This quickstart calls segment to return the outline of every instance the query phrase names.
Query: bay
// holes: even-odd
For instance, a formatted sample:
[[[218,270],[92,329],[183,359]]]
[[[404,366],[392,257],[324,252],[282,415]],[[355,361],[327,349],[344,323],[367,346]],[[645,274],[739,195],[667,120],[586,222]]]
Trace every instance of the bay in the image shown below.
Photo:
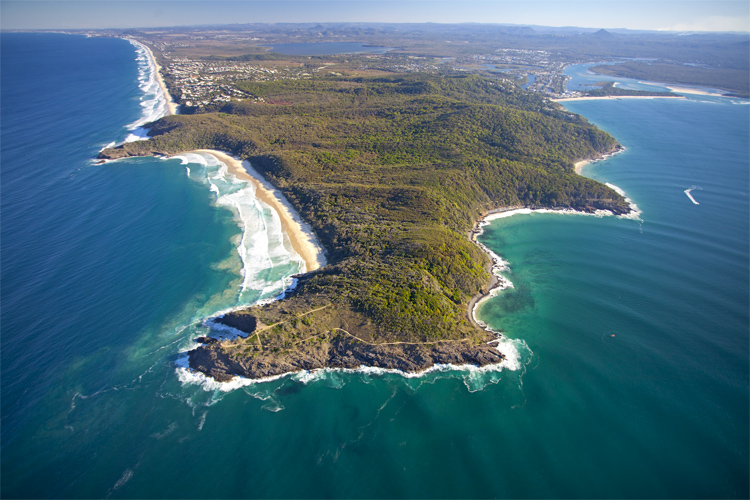
[[[747,474],[748,260],[748,202],[747,107],[743,101],[705,98],[701,100],[640,100],[569,102],[564,105],[613,134],[628,149],[624,153],[584,168],[584,174],[624,189],[642,211],[641,220],[536,214],[494,221],[481,240],[509,262],[515,288],[484,305],[479,317],[513,337],[524,338],[535,355],[536,368],[525,376],[526,397],[549,401],[548,413],[561,419],[552,427],[568,436],[566,446],[553,454],[570,465],[558,469],[587,480],[568,490],[570,496],[637,497],[730,497],[746,495]],[[549,435],[547,448],[564,440]],[[690,188],[699,205],[694,204],[683,191]]]

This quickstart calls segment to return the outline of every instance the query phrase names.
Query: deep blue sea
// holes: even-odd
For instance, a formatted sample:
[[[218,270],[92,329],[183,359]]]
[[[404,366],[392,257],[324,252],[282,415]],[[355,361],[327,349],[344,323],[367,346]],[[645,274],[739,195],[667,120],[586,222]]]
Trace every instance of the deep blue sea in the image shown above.
[[[491,372],[439,371],[410,379],[395,374],[326,372],[298,375],[269,382],[223,386],[192,376],[180,366],[193,337],[210,329],[203,319],[224,309],[277,296],[301,267],[266,209],[209,157],[192,154],[169,160],[140,158],[95,165],[92,159],[107,143],[124,141],[157,104],[138,48],[123,40],[62,35],[2,33],[0,225],[2,444],[2,498],[169,498],[430,497],[747,498],[749,477],[748,259],[749,101],[717,98],[569,102],[566,106],[614,135],[628,150],[585,168],[584,175],[621,187],[641,210],[640,219],[550,214],[520,215],[491,222],[480,240],[509,262],[505,275],[515,286],[483,304],[478,317],[504,332],[512,363]]]

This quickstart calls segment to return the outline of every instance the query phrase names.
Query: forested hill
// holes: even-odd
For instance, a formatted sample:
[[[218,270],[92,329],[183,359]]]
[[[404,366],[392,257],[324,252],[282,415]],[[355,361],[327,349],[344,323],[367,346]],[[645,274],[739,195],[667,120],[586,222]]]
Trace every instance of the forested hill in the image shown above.
[[[275,186],[279,188],[319,236],[328,253],[329,265],[302,280],[294,295],[278,303],[248,312],[267,326],[323,306],[327,307],[286,328],[275,328],[263,338],[281,352],[311,349],[304,337],[328,338],[341,328],[373,343],[397,340],[419,342],[484,335],[466,319],[467,302],[488,284],[487,257],[466,236],[482,213],[504,206],[567,207],[583,210],[608,209],[620,214],[628,211],[624,199],[606,186],[574,174],[573,162],[613,150],[618,145],[613,137],[539,96],[524,92],[510,84],[473,75],[443,76],[413,74],[374,78],[334,77],[238,85],[257,99],[230,103],[216,112],[165,117],[150,126],[151,139],[104,151],[102,159],[131,155],[170,154],[201,147],[223,150],[246,159]],[[237,356],[259,356],[255,343],[240,341],[222,347]],[[244,323],[239,312],[234,323],[257,326],[255,320]]]

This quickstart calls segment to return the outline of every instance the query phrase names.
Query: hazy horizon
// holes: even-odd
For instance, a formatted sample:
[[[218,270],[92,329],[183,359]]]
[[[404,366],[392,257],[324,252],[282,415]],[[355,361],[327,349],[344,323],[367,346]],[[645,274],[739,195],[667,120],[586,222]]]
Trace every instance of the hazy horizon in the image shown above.
[[[261,23],[317,23],[364,22],[379,23],[497,24],[598,29],[617,29],[686,32],[750,32],[750,4],[743,0],[724,0],[720,1],[688,0],[679,1],[665,0],[646,1],[638,0],[578,0],[569,2],[541,1],[512,2],[506,1],[468,0],[463,2],[426,0],[382,1],[300,0],[255,1],[251,0],[208,1],[165,0],[149,2],[138,0],[87,1],[3,0],[0,4],[0,26],[3,30],[156,28]]]

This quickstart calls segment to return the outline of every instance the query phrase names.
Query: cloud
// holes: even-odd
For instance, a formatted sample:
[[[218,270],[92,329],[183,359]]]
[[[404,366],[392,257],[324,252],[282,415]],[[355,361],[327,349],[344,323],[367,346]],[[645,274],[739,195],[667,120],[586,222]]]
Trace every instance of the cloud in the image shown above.
[[[693,22],[681,23],[665,28],[660,29],[663,31],[724,31],[750,32],[750,17],[745,16],[741,17],[719,16],[710,16]]]

